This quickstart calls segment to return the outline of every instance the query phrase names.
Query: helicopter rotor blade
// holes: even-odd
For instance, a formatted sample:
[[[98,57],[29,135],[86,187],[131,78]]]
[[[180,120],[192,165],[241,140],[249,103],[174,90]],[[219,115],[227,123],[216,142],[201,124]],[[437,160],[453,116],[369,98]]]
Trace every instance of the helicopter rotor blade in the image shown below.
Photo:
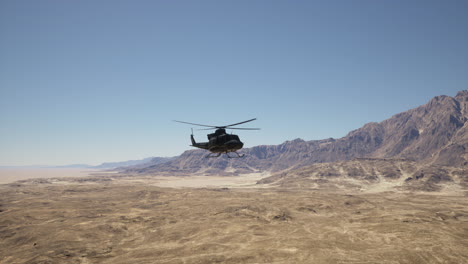
[[[256,120],[256,118],[255,118],[245,121],[229,125],[223,126],[223,128],[225,128],[238,125],[242,124]]]
[[[228,129],[243,130],[262,130],[259,128],[226,128]]]
[[[225,129],[227,129],[232,130],[230,129],[235,130],[262,130],[259,128],[231,128],[229,127]],[[213,130],[213,128],[199,128],[201,129],[196,129],[199,130]],[[223,127],[222,129],[224,129]]]
[[[182,123],[189,124],[199,126],[214,128],[218,128],[217,126],[213,126],[200,124],[193,123],[181,121],[175,120],[172,121]]]
[[[218,126],[206,125],[194,123],[187,122],[183,121],[174,120],[172,121],[176,122],[193,125],[205,127],[209,127],[211,129],[198,129],[201,130],[210,130],[215,128],[218,129],[227,129],[225,128],[234,129],[253,130],[260,130],[255,128],[254,129],[246,128],[248,129],[240,128],[232,128],[232,126],[236,126],[242,124],[256,120],[256,118],[254,118],[249,120],[241,122],[228,125],[224,126]]]

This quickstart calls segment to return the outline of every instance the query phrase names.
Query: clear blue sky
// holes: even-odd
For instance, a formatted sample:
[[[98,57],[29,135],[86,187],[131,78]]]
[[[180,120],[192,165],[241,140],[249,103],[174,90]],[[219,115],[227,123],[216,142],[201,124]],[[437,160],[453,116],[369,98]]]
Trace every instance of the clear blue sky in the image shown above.
[[[247,147],[266,144],[277,144],[297,138],[311,140],[331,137],[339,138],[369,122],[385,120],[395,114],[422,105],[435,96],[444,94],[454,96],[458,90],[468,89],[468,0],[434,1],[361,0],[349,1],[262,1],[252,0],[220,1],[122,1],[4,0],[0,5],[0,165],[60,164],[83,163],[94,164],[156,156],[175,156],[190,148],[190,126],[172,122],[173,119],[217,125],[234,123],[256,117],[258,121],[251,123],[251,127],[262,127],[261,131],[237,131]],[[195,131],[195,137],[201,141],[206,139],[206,131]]]

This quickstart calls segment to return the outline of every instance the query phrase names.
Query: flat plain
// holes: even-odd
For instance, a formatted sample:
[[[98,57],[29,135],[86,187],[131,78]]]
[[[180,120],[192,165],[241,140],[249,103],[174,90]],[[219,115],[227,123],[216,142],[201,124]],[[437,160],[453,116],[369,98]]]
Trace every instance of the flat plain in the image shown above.
[[[267,185],[260,188],[254,183],[263,175],[250,175],[239,177],[196,178],[184,177],[157,178],[151,177],[122,177],[101,175],[93,177],[33,179],[0,185],[0,264],[27,263],[192,263],[461,263],[468,263],[468,200],[464,195],[399,192],[395,191],[366,193],[343,189],[339,190],[276,187]]]
[[[79,168],[0,168],[0,184],[4,184],[9,183],[16,181],[29,179],[34,178],[40,178],[63,177],[76,177],[87,176],[89,173],[96,172],[96,170],[85,169]]]

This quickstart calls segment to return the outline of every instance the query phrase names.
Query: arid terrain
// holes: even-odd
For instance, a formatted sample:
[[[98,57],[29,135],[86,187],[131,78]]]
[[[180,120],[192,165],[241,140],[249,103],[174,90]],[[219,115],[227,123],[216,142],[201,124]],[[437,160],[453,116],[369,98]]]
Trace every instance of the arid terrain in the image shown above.
[[[0,184],[4,184],[9,183],[20,180],[24,180],[34,178],[40,178],[63,177],[76,177],[87,176],[89,173],[96,172],[96,170],[85,169],[79,168],[0,168]]]
[[[314,188],[255,183],[266,175],[252,174],[239,177],[172,177],[97,175],[91,177],[34,179],[0,185],[0,264],[25,263],[263,263],[468,263],[468,200],[463,192],[412,192],[389,188],[384,192],[368,192],[351,188]]]

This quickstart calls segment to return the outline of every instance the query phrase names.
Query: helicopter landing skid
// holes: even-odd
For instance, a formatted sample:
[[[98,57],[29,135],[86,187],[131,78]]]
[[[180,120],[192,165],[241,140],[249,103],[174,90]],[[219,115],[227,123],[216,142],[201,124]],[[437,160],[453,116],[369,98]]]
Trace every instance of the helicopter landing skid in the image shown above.
[[[234,153],[238,156],[237,157],[233,157],[228,154],[229,153],[231,152],[227,152],[225,153],[228,158],[241,158],[245,156],[245,154],[240,154],[235,151],[234,151],[230,153]]]
[[[231,151],[233,152],[225,152],[224,155],[225,153],[228,158],[242,158],[246,155],[244,154],[240,154],[235,151]],[[211,153],[204,157],[207,158],[215,158],[220,157],[222,153],[217,153],[216,155],[212,155],[215,153]],[[238,156],[231,156],[227,153],[234,153]]]
[[[212,155],[215,153],[211,153],[207,155],[206,154],[205,158],[215,158],[219,157],[222,153],[217,153],[217,155]]]

